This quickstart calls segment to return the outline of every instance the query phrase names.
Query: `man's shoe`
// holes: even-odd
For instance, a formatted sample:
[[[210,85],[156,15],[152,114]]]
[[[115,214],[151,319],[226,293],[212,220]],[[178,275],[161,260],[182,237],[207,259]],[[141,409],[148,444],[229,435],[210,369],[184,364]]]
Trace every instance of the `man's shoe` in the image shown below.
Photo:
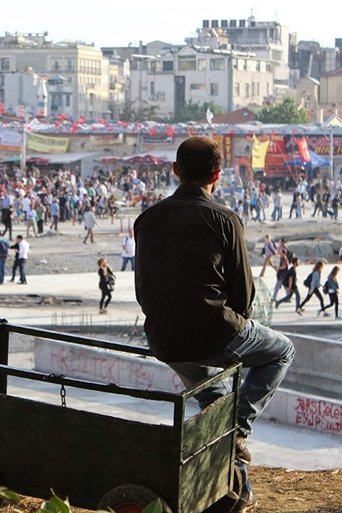
[[[342,320],[342,317],[338,316],[337,317],[336,315],[335,320]]]
[[[331,315],[329,313],[325,312],[323,313],[323,317],[328,317]]]
[[[250,492],[246,492],[246,495],[243,495],[239,500],[231,511],[231,513],[245,513],[253,511],[254,507],[257,506],[257,499],[253,492],[251,490]]]
[[[237,435],[236,440],[236,459],[243,463],[247,464],[247,465],[251,462],[252,458],[251,454],[246,445],[246,438],[240,435]]]
[[[303,315],[302,312],[303,311],[299,308],[297,308],[296,311],[297,314],[301,316]]]
[[[319,317],[321,313],[321,310],[318,310],[317,313],[317,317]]]

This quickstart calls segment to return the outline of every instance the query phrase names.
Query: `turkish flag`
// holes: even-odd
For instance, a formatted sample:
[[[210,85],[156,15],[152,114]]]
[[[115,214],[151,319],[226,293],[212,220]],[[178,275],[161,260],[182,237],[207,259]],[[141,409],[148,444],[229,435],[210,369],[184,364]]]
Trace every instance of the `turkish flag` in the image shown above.
[[[300,155],[302,159],[305,163],[311,161],[310,154],[309,154],[307,142],[305,137],[300,137],[302,138],[297,138],[297,143]]]

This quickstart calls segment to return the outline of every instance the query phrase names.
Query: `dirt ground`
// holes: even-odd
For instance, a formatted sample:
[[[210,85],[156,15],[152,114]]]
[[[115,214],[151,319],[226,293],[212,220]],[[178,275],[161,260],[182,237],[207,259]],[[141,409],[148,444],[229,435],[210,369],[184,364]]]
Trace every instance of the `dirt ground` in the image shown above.
[[[258,498],[258,504],[254,509],[254,513],[342,513],[342,470],[333,470],[308,472],[262,467],[253,467],[250,472],[253,486]],[[36,513],[41,504],[42,500],[24,496],[18,505],[8,504],[0,508],[1,513],[16,513],[16,509],[24,513]],[[75,513],[83,513],[84,509],[72,508]]]

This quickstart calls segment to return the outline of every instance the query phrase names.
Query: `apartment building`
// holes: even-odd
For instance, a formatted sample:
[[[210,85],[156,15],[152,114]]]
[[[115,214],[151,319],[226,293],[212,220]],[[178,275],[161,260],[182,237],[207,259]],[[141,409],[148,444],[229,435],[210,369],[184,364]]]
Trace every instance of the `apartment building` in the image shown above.
[[[71,89],[73,113],[75,117],[84,116],[88,119],[99,119],[108,113],[109,89],[109,60],[103,56],[101,50],[85,43],[72,41],[63,41],[55,44],[47,40],[47,34],[14,34],[6,33],[4,37],[0,37],[0,73],[1,77],[0,100],[4,98],[5,75],[12,72],[23,72],[31,67],[37,74],[45,76],[48,80],[58,75],[64,77]]]
[[[5,74],[4,89],[4,104],[8,112],[21,117],[25,118],[26,114],[37,117],[46,117],[48,113],[48,104],[47,81],[43,78],[29,69],[25,72],[18,72]]]
[[[252,105],[261,105],[265,97],[274,96],[273,75],[272,67],[268,61],[258,59],[251,53],[206,47],[186,45],[176,52],[167,51],[164,55],[135,55],[131,57],[130,94],[131,102],[138,109],[147,104],[156,107],[158,116],[171,118],[178,114],[187,102],[197,103],[212,102],[226,111],[230,111]]]

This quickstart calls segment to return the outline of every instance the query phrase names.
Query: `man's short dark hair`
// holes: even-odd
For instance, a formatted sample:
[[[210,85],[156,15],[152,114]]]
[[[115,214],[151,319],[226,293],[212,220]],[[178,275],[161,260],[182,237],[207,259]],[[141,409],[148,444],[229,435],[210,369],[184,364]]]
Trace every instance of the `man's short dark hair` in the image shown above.
[[[195,136],[185,140],[179,147],[177,151],[176,161],[180,174],[180,178],[189,183],[197,183],[203,185],[207,184],[211,182],[213,172],[220,169],[222,164],[223,158],[222,152],[219,144],[212,138],[205,136]]]
[[[293,257],[291,261],[292,265],[294,265],[298,263],[299,262],[299,258],[297,257]]]

